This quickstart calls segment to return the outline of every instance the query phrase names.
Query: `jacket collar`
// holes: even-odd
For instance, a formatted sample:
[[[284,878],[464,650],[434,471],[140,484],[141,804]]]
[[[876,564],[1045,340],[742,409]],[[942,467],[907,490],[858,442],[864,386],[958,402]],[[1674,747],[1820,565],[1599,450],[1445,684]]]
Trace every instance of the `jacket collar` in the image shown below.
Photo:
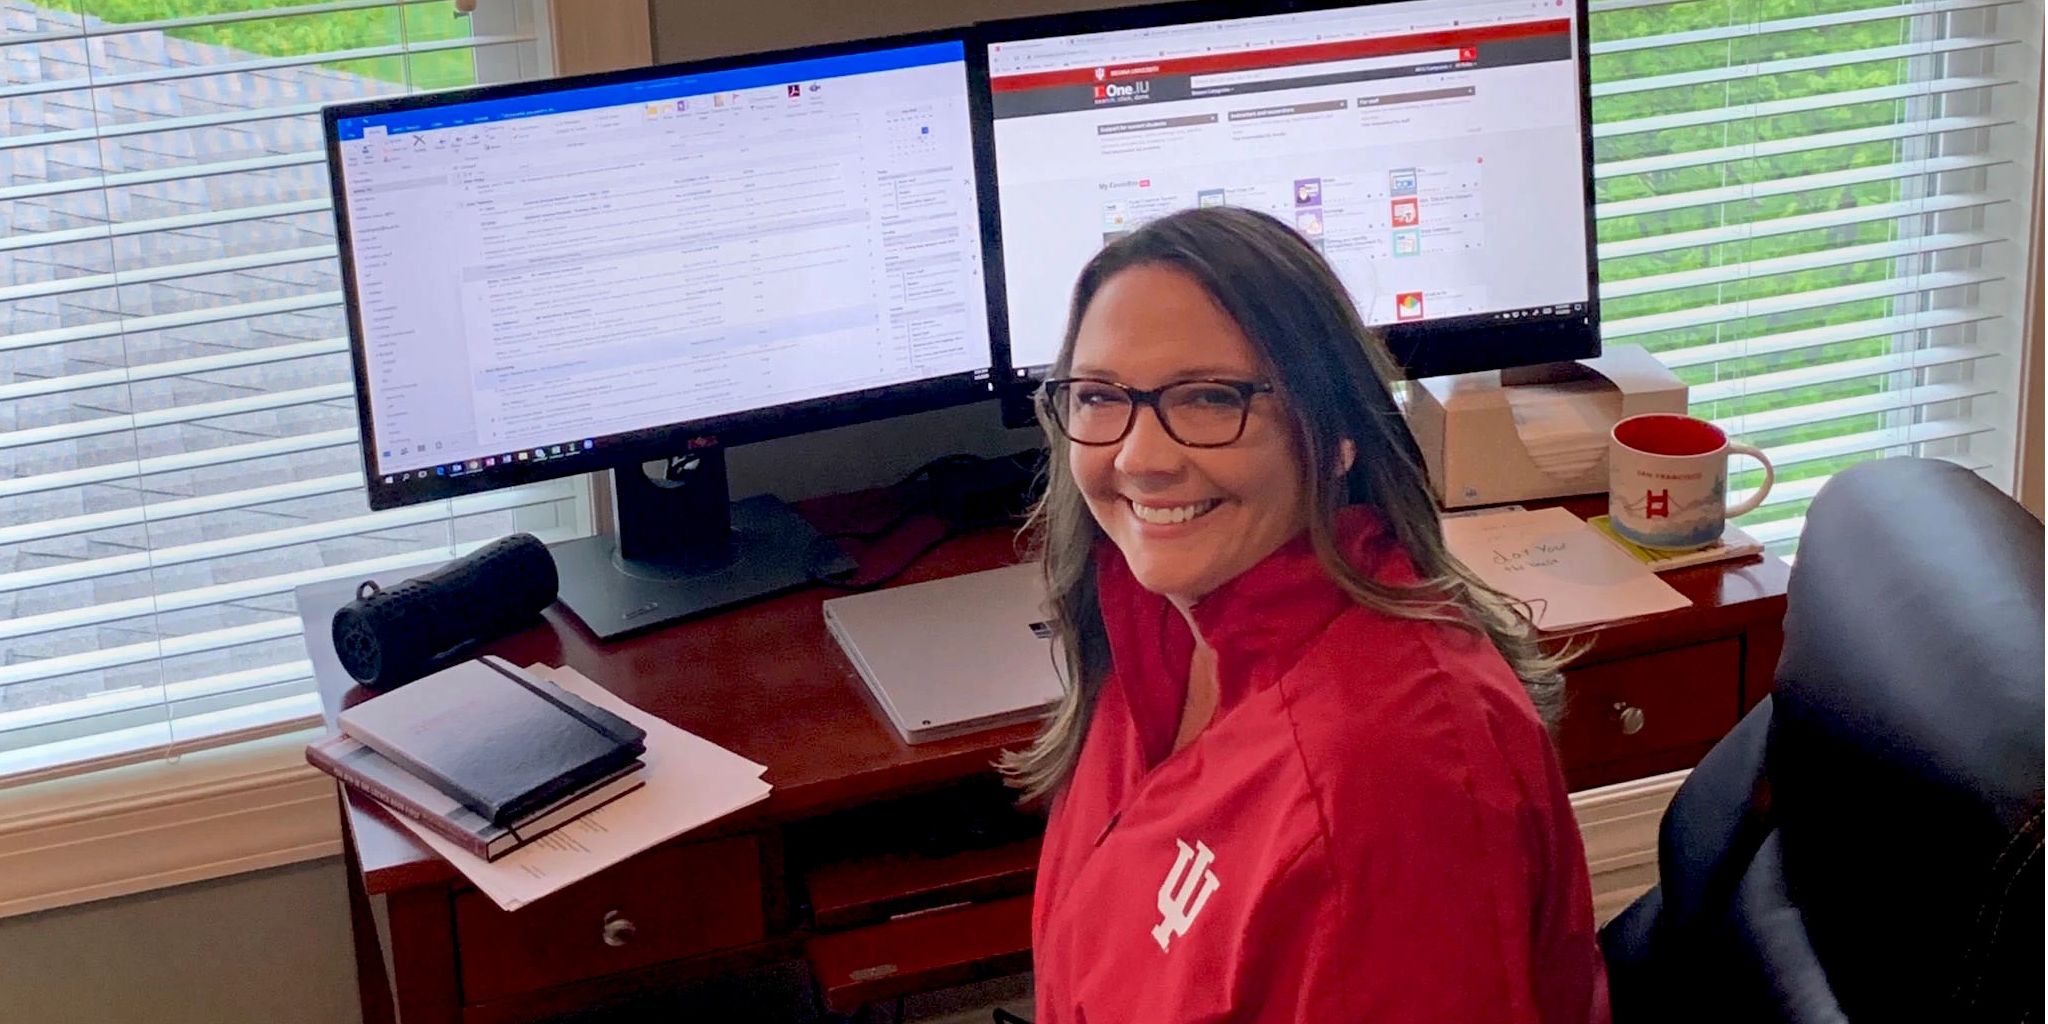
[[[1305,532],[1193,605],[1195,624],[1216,655],[1219,692],[1218,717],[1279,679],[1311,640],[1355,602],[1322,568]],[[1166,758],[1179,725],[1194,642],[1186,617],[1163,597],[1140,587],[1119,549],[1105,540],[1097,550],[1098,591],[1117,681],[1124,691],[1149,767]],[[1341,509],[1337,519],[1338,546],[1350,564],[1376,577],[1394,546],[1376,513],[1365,505]]]

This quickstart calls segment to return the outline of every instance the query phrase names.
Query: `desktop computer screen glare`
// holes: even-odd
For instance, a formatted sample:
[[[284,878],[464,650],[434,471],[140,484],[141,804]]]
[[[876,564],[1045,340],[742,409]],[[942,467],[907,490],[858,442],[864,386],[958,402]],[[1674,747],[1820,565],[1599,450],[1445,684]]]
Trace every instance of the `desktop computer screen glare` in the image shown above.
[[[1473,333],[1533,320],[1584,327],[1572,336],[1594,344],[1589,317],[1592,292],[1576,0],[1422,0],[1251,17],[1068,33],[1058,18],[1036,23],[1044,36],[991,35],[988,53],[1011,363],[1021,370],[1043,368],[1058,352],[1069,293],[1080,268],[1103,244],[1175,209],[1224,204],[1260,209],[1294,226],[1324,254],[1352,293],[1366,322],[1391,329],[1455,323]]]
[[[598,84],[347,117],[335,122],[341,201],[349,238],[373,478],[416,479],[479,474],[514,483],[559,458],[561,473],[599,468],[576,459],[618,437],[921,382],[987,376],[990,358],[964,44],[946,41],[795,61]]]

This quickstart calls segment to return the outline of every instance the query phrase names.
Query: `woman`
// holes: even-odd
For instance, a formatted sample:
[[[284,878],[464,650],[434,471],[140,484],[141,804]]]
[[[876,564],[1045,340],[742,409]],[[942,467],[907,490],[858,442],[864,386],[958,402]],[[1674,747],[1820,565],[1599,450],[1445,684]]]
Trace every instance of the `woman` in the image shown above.
[[[1052,474],[1039,517],[1055,627],[1074,686],[1037,743],[1005,766],[1026,793],[1053,799],[1033,908],[1039,1024],[1220,1020],[1586,1024],[1609,1015],[1583,851],[1540,710],[1556,701],[1558,664],[1539,655],[1525,626],[1446,553],[1417,452],[1387,389],[1382,354],[1324,260],[1292,230],[1264,214],[1220,207],[1169,215],[1106,247],[1080,274],[1062,349],[1042,393],[1041,418],[1052,442]]]

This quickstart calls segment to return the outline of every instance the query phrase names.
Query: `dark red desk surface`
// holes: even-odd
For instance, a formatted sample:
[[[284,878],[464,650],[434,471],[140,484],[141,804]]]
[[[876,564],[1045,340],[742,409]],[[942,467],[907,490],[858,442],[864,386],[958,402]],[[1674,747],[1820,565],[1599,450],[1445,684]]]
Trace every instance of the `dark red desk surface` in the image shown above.
[[[763,778],[775,787],[769,801],[706,828],[708,833],[741,830],[880,800],[986,772],[999,752],[1028,743],[1035,727],[1021,726],[912,747],[902,744],[871,704],[864,685],[824,628],[820,604],[839,591],[813,587],[722,613],[655,630],[605,646],[559,606],[547,610],[544,622],[488,648],[519,664],[567,665],[649,712],[769,767]],[[1667,573],[1664,578],[1693,602],[1691,608],[1606,625],[1572,635],[1593,641],[1581,660],[1591,662],[1672,646],[1674,634],[1699,635],[1738,628],[1760,614],[1781,615],[1790,568],[1777,558],[1761,556]],[[346,790],[349,822],[367,893],[375,894],[456,879],[454,870],[371,800]],[[1020,544],[1010,531],[995,529],[951,540],[914,564],[896,583],[909,584],[1021,561]],[[887,497],[874,492],[804,503],[802,510],[817,521],[857,527],[888,518]],[[887,568],[941,531],[935,521],[915,520],[898,535],[862,554],[866,572]],[[339,707],[368,694],[323,688],[322,701],[330,719]],[[1562,502],[1583,518],[1605,512],[1604,497]]]

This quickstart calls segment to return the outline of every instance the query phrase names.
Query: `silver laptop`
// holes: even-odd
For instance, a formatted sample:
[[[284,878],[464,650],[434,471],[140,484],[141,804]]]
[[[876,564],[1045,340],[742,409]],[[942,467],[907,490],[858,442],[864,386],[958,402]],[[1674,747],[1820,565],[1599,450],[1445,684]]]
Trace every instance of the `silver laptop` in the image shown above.
[[[906,744],[918,744],[1037,718],[1063,692],[1047,625],[1043,621],[1044,583],[1039,565],[1026,564],[827,600],[822,607],[827,625]]]

